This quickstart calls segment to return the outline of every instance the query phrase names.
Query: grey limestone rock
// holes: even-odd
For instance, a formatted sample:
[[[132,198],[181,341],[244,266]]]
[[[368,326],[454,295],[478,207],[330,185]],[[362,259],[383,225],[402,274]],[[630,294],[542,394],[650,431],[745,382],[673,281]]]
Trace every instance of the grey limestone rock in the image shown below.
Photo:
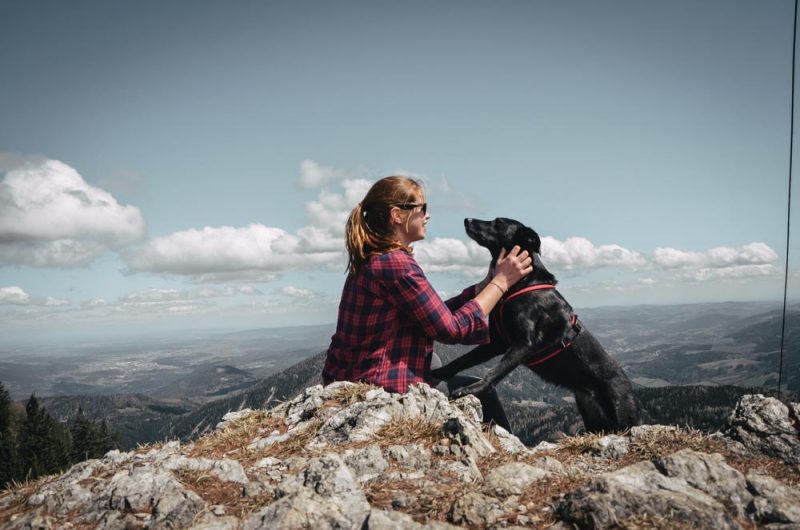
[[[220,422],[218,422],[215,428],[217,430],[221,430],[229,424],[236,421],[246,417],[256,412],[249,408],[246,408],[241,410],[229,412],[225,414]]]
[[[342,455],[344,461],[360,483],[376,478],[385,471],[389,464],[384,457],[380,448],[376,445],[371,445],[363,448],[346,450]]]
[[[530,485],[548,476],[550,474],[543,469],[521,462],[514,462],[502,465],[492,470],[485,478],[483,491],[488,494],[493,495],[507,496],[512,495],[520,495]]]
[[[95,510],[107,508],[123,512],[151,513],[152,523],[171,524],[175,526],[189,526],[195,515],[205,507],[204,501],[192,491],[186,489],[171,473],[147,467],[134,468],[117,472],[109,482],[106,492],[97,497],[95,501]]]
[[[355,403],[338,411],[325,421],[318,431],[317,435],[309,446],[310,448],[321,449],[331,445],[336,445],[347,442],[358,442],[370,440],[380,428],[402,412],[402,406],[396,401],[365,401]]]
[[[389,446],[386,450],[387,456],[397,463],[398,466],[402,467],[411,468],[417,470],[425,470],[430,467],[431,457],[430,451],[426,448],[418,444],[412,444],[407,446],[401,445],[395,445]]]
[[[725,435],[740,443],[749,450],[778,458],[789,464],[800,465],[800,419],[797,414],[798,404],[793,404],[789,407],[777,399],[757,394],[743,396],[732,413],[724,430]]]
[[[471,526],[484,527],[489,527],[496,524],[505,514],[502,503],[495,498],[476,491],[472,491],[467,493],[458,499],[454,504],[451,510],[450,517],[453,523],[461,525],[463,524]]]
[[[592,443],[589,447],[589,452],[597,456],[605,458],[618,459],[625,455],[629,452],[629,441],[627,437],[612,434],[601,437]]]
[[[569,493],[557,507],[559,519],[582,528],[614,528],[621,522],[633,517],[646,517],[657,520],[668,514],[671,521],[698,528],[737,529],[741,526],[728,514],[719,502],[709,495],[690,486],[683,480],[661,474],[652,462],[640,462],[611,473],[604,475],[592,481],[590,485]]]
[[[690,486],[706,493],[716,499],[721,501],[737,515],[744,515],[746,508],[753,496],[748,492],[745,477],[737,470],[728,465],[720,454],[707,454],[685,449],[654,461],[660,472],[669,477],[679,478],[684,481]]]
[[[358,530],[362,528],[370,509],[369,504],[364,500],[363,506],[356,507],[342,504],[339,499],[327,497],[308,488],[302,488],[295,492],[281,498],[255,513],[245,521],[243,526],[244,530],[271,530],[275,529],[290,530],[310,529],[333,530],[349,529]]]
[[[516,454],[527,453],[529,450],[517,437],[499,425],[493,425],[492,430],[498,440],[499,444],[503,450],[509,453]]]
[[[243,484],[247,484],[249,480],[244,470],[238,461],[229,459],[215,460],[204,458],[190,458],[183,455],[175,455],[165,460],[162,464],[165,469],[174,470],[207,471],[213,474],[218,478],[223,481],[235,482]]]
[[[749,473],[746,478],[748,487],[753,495],[753,499],[750,508],[756,520],[763,524],[778,523],[800,525],[800,491],[789,487],[769,476],[753,473]]]
[[[438,521],[426,521],[424,524],[416,522],[410,515],[400,512],[382,510],[374,508],[370,511],[364,530],[452,530],[460,528],[444,522]]]

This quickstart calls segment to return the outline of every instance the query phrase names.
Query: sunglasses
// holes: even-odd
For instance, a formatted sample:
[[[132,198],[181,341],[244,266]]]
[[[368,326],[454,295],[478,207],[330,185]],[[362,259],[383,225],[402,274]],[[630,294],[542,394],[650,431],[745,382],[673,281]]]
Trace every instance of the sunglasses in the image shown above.
[[[427,203],[423,203],[419,204],[399,204],[393,205],[399,208],[405,210],[413,210],[418,207],[421,208],[421,212],[426,215],[427,211]]]

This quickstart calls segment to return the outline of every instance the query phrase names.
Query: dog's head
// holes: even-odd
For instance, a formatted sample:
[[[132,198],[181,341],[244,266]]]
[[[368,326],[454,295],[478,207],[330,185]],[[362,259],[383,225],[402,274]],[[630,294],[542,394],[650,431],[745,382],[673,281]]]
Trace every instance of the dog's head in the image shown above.
[[[464,222],[466,231],[469,237],[490,251],[493,262],[497,259],[502,248],[509,250],[515,245],[519,245],[520,249],[527,250],[531,255],[540,253],[541,243],[539,235],[532,229],[515,220],[504,218],[497,218],[492,221],[486,221],[468,218]]]

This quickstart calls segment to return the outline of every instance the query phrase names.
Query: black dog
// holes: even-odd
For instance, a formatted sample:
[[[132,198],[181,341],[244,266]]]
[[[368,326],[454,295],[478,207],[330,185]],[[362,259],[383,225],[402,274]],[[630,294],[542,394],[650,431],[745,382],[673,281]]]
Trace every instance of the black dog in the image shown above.
[[[455,398],[468,394],[480,394],[490,389],[520,364],[525,364],[547,381],[569,388],[573,392],[586,429],[591,432],[606,431],[621,431],[639,424],[639,416],[630,381],[618,363],[610,357],[591,333],[581,325],[569,304],[555,288],[556,279],[543,265],[539,257],[541,240],[535,231],[511,219],[499,218],[492,221],[465,219],[465,228],[470,238],[491,251],[493,267],[502,248],[509,250],[516,244],[533,256],[533,272],[514,285],[490,314],[491,343],[479,346],[445,366],[432,371],[434,378],[447,379],[461,371],[503,354],[503,358],[481,381],[457,390],[450,396]]]

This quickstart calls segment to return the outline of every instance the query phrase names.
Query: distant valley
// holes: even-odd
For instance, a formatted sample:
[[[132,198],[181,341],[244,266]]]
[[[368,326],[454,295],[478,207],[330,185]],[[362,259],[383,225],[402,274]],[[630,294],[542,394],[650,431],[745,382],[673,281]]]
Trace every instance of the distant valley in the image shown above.
[[[1,355],[2,380],[19,401],[34,389],[50,412],[63,420],[73,417],[80,405],[90,418],[104,418],[120,433],[124,446],[168,438],[191,438],[212,428],[225,412],[245,407],[268,407],[318,382],[324,354],[334,327],[330,325],[248,331],[170,343],[135,345],[95,346],[48,357],[47,353]],[[710,429],[747,387],[767,392],[776,390],[779,354],[780,314],[777,304],[755,303],[728,303],[672,306],[644,306],[577,310],[582,320],[621,363],[634,382],[648,422],[672,422]],[[568,392],[545,383],[528,370],[521,368],[514,371],[498,388],[516,432],[527,444],[579,430],[581,424]],[[800,307],[794,305],[788,315],[784,360],[783,386],[794,395],[800,390]],[[436,344],[436,350],[445,361],[466,352],[470,347]],[[491,364],[473,368],[474,375],[481,375]]]

